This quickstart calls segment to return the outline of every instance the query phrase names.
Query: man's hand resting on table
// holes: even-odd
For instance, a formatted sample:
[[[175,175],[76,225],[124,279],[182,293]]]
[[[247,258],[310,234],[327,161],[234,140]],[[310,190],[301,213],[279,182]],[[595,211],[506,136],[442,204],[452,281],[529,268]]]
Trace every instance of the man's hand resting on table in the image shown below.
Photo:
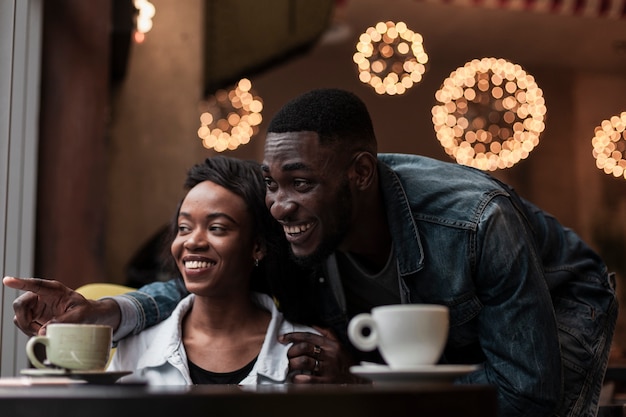
[[[14,324],[27,335],[32,336],[38,334],[44,334],[46,325],[53,322],[76,323],[86,323],[110,325],[115,330],[119,325],[121,317],[119,308],[116,302],[110,299],[100,300],[88,300],[80,294],[67,287],[58,281],[32,278],[3,277],[3,283],[6,287],[21,290],[26,292],[13,301],[14,314]]]

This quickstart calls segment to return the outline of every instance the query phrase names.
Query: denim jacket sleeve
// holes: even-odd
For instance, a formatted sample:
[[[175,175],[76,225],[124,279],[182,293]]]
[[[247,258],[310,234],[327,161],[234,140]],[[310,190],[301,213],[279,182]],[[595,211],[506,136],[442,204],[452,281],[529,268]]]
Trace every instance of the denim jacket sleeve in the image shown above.
[[[480,312],[478,323],[479,341],[486,358],[484,368],[480,371],[466,376],[463,382],[491,384],[497,386],[501,415],[530,415],[534,416],[549,415],[560,400],[562,383],[561,378],[561,361],[557,327],[549,290],[544,278],[540,257],[525,219],[506,196],[500,195],[489,200],[481,214],[475,236],[475,276],[476,294],[483,306]]]
[[[174,279],[164,282],[154,282],[146,285],[135,291],[118,296],[112,297],[118,304],[122,313],[122,320],[113,337],[115,341],[120,340],[129,335],[139,333],[144,329],[160,322],[169,316],[181,299],[185,297],[188,293],[184,286],[179,279]]]

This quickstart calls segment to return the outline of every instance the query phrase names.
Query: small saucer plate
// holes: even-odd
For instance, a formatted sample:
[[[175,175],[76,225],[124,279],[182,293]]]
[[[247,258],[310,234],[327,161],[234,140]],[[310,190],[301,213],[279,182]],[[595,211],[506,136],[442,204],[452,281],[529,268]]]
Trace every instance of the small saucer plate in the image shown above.
[[[132,371],[119,371],[115,372],[99,371],[79,371],[60,369],[48,369],[31,368],[21,370],[22,375],[34,377],[58,377],[82,380],[88,383],[103,385],[114,384],[119,379],[124,376],[132,373]]]
[[[406,383],[431,385],[432,384],[451,384],[456,378],[479,369],[481,365],[465,365],[449,364],[413,366],[404,368],[391,368],[387,365],[367,363],[363,363],[359,366],[351,366],[350,371],[354,374],[372,381],[375,383]]]

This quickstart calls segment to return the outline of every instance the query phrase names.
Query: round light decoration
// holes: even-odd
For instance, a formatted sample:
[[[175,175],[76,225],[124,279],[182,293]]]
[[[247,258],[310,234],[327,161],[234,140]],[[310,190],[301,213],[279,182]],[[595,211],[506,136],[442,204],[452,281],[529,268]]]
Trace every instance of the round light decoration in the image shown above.
[[[415,84],[420,82],[426,70],[425,66],[428,60],[428,56],[424,50],[421,35],[410,30],[404,22],[396,23],[390,21],[377,23],[374,27],[369,27],[360,37],[356,47],[357,52],[353,56],[353,60],[357,65],[359,73],[359,79],[364,83],[371,85],[378,94],[403,94]]]
[[[546,108],[542,90],[538,87],[533,77],[525,72],[520,66],[502,59],[489,58],[469,62],[452,72],[434,96],[440,104],[432,107],[432,118],[437,137],[447,153],[459,163],[490,171],[511,167],[522,159],[528,158],[529,153],[539,144],[539,137],[545,128]]]
[[[133,3],[137,12],[135,20],[136,28],[134,35],[134,39],[136,43],[142,43],[145,39],[145,34],[151,30],[153,25],[153,21],[156,11],[155,7],[149,0],[134,0]]]
[[[626,180],[626,112],[622,112],[619,116],[614,116],[607,120],[602,121],[600,125],[595,128],[595,134],[592,140],[593,150],[593,155],[596,160],[596,166],[607,174],[612,175],[617,178],[622,177]]]
[[[200,118],[201,126],[198,130],[198,135],[202,142],[204,147],[219,152],[236,149],[240,145],[249,143],[250,139],[258,132],[262,117],[261,112],[263,108],[262,100],[251,92],[251,82],[244,78],[239,81],[235,88],[229,91],[220,90],[201,104],[202,112]]]

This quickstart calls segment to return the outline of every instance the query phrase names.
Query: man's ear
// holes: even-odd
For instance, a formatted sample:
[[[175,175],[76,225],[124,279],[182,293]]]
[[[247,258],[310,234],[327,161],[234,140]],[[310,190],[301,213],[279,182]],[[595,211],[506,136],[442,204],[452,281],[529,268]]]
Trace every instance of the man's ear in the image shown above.
[[[375,181],[377,174],[377,161],[375,156],[368,152],[360,152],[355,155],[351,168],[353,183],[358,190],[364,190],[370,187]]]

